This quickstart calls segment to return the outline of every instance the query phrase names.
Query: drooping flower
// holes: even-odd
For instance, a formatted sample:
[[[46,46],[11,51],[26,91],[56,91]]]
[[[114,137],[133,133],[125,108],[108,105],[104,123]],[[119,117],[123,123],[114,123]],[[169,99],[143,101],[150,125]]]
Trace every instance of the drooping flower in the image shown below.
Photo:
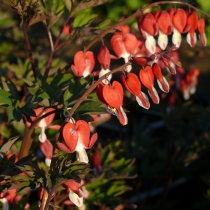
[[[107,111],[112,114],[117,116],[117,117],[122,125],[126,125],[127,123],[127,117],[122,107],[123,101],[123,96],[124,94],[122,86],[119,82],[115,81],[114,81],[111,86],[102,84],[102,83],[97,86],[96,92],[99,99],[99,100],[107,105]]]
[[[47,138],[45,133],[45,129],[48,127],[54,129],[59,130],[60,126],[56,125],[51,125],[50,127],[50,125],[52,122],[55,116],[55,113],[53,113],[44,118],[39,121],[36,125],[36,127],[40,127],[41,129],[41,134],[39,136],[39,141],[42,142],[46,141]],[[44,107],[41,107],[34,110],[34,111],[36,115],[36,117],[32,116],[30,116],[30,118],[32,122],[38,117],[40,117],[55,110],[54,108],[48,108],[45,110],[44,111]],[[27,122],[27,125],[30,126],[30,122]]]
[[[146,109],[148,109],[150,108],[150,104],[147,96],[141,90],[141,85],[139,80],[137,76],[133,73],[129,73],[125,75],[121,75],[121,80],[124,85],[129,92],[136,96],[136,100],[140,106],[141,106]]]
[[[44,143],[40,142],[40,149],[44,155],[45,157],[45,164],[48,166],[50,166],[52,157],[53,155],[53,146],[49,140],[47,139],[43,142]]]
[[[192,12],[188,14],[187,21],[187,25],[185,26],[189,27],[189,32],[188,30],[187,36],[186,38],[188,43],[189,43],[191,47],[194,47],[197,41],[197,39],[195,31],[197,29],[198,21],[198,17],[196,13],[194,12]]]
[[[173,26],[173,30],[172,41],[174,45],[178,48],[179,48],[182,39],[181,34],[184,33],[188,32],[189,28],[187,27],[186,29],[187,18],[187,14],[184,9],[179,8],[175,11],[172,7],[169,11],[168,9],[169,14],[171,17],[172,22]]]
[[[135,53],[138,46],[138,41],[135,35],[131,33],[130,34],[126,27],[126,31],[122,26],[122,30],[121,32],[117,32],[112,36],[110,44],[115,53],[118,57],[119,58],[123,58],[125,62],[126,63],[127,63],[132,55],[133,57]],[[130,65],[126,67],[126,71],[129,72],[131,71],[132,67],[131,65]]]
[[[152,68],[150,66],[146,66],[145,68],[140,70],[139,75],[140,79],[143,84],[148,90],[148,92],[152,100],[155,104],[158,104],[160,99],[159,98],[158,94],[155,88],[154,87],[154,75],[152,71]]]
[[[6,191],[0,193],[0,202],[2,202],[3,206],[2,205],[2,210],[9,210],[9,204],[12,204],[14,199],[16,196],[17,190],[15,189],[10,189]]]
[[[172,27],[171,18],[168,12],[164,11],[159,11],[155,13],[154,14],[154,15],[156,19],[158,25],[159,33],[158,40],[158,44],[163,51],[167,46],[168,44],[168,34],[169,36],[172,32]]]
[[[169,92],[169,85],[167,81],[163,75],[162,74],[161,69],[157,63],[154,63],[152,66],[152,70],[157,80],[157,82],[161,90],[167,93]]]
[[[58,142],[57,144],[58,148],[65,152],[70,153],[76,151],[77,156],[77,160],[80,162],[88,163],[88,157],[86,152],[85,149],[89,149],[93,146],[96,141],[98,136],[97,133],[95,133],[90,137],[90,128],[87,122],[83,120],[79,120],[74,124],[70,122],[69,122],[65,124],[62,130],[62,134],[65,144]]]
[[[198,22],[197,27],[200,35],[199,35],[201,42],[203,45],[204,46],[206,46],[207,42],[207,40],[205,32],[205,20],[202,18],[198,20]]]
[[[151,54],[155,53],[156,47],[156,40],[154,38],[155,34],[156,36],[158,32],[158,26],[155,18],[152,13],[147,13],[144,15],[139,17],[138,20],[138,27],[142,34],[145,39],[146,39],[145,44],[146,48],[150,51]]]
[[[74,65],[71,66],[71,68],[75,76],[81,76],[85,77],[89,75],[92,71],[94,67],[95,63],[95,60],[93,52],[89,51],[85,52],[85,53],[82,51],[78,51],[74,56]]]
[[[97,59],[101,67],[101,69],[99,73],[99,78],[103,76],[105,74],[109,72],[110,72],[110,63],[112,58],[117,59],[116,57],[111,55],[108,49],[105,45],[102,45],[102,46],[99,51],[97,55]],[[108,84],[112,77],[112,74],[111,74],[105,79],[101,81],[105,84]]]
[[[77,207],[81,207],[83,204],[83,194],[81,189],[80,188],[81,184],[73,180],[71,180],[69,181],[64,183],[61,185],[69,191],[69,198]]]

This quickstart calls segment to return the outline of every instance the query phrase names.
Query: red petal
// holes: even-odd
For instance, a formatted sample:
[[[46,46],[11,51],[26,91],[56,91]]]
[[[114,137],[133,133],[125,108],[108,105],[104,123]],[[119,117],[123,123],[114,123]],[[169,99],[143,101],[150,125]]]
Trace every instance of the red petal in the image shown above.
[[[89,125],[86,121],[82,120],[78,120],[76,123],[76,128],[78,135],[78,141],[84,145],[84,148],[87,148],[89,146],[90,138],[90,129]]]
[[[138,47],[138,41],[135,35],[130,33],[126,34],[126,35],[124,39],[124,44],[127,52],[131,54],[132,55],[134,55],[136,50]]]
[[[202,34],[205,32],[205,20],[202,18],[198,20],[198,24],[197,25],[199,33]]]
[[[162,74],[161,69],[157,63],[154,63],[152,67],[153,72],[158,81],[160,82],[161,86],[162,87],[160,87],[163,91],[168,93],[169,91],[169,86],[167,82],[167,80],[166,82]],[[160,86],[159,83],[158,85]]]
[[[69,148],[71,152],[74,152],[76,148],[78,140],[78,134],[75,128],[75,125],[69,122],[65,124],[62,131],[62,135],[64,140],[66,144]]]
[[[153,87],[154,81],[154,76],[152,70],[153,69],[149,66],[145,66],[147,67],[145,69],[141,69],[139,73],[139,75],[140,79],[143,84],[147,89],[151,89]]]
[[[105,85],[103,89],[103,97],[107,104],[111,106],[111,107],[118,108],[121,106],[122,106],[123,94],[123,89],[120,83],[116,81],[115,80],[112,84],[112,87],[108,86],[110,85]]]
[[[91,136],[91,139],[90,139],[88,147],[84,148],[87,149],[88,149],[92,147],[95,143],[98,137],[98,135],[99,134],[95,133]]]
[[[186,25],[187,20],[187,16],[186,12],[182,9],[178,8],[174,14],[172,20],[172,22],[175,28],[181,33],[183,33],[183,31]]]
[[[158,30],[157,24],[155,19],[153,15],[151,14],[153,13],[146,13],[143,18],[140,24],[143,30],[150,34],[150,35],[155,36],[157,34]]]
[[[59,149],[67,153],[71,153],[75,151],[70,150],[68,147],[63,144],[64,143],[57,142],[56,144]]]
[[[166,11],[162,11],[159,15],[157,21],[159,29],[165,34],[168,35],[172,33],[172,25],[170,16]]]
[[[135,96],[139,95],[139,93],[141,89],[141,85],[139,80],[137,76],[133,73],[129,73],[125,76],[126,75],[121,75],[121,79],[127,90],[134,95],[137,95]]]
[[[146,66],[148,62],[152,61],[153,60],[149,57],[132,57],[132,60],[136,63],[143,66]]]
[[[102,67],[104,69],[109,69],[110,67],[110,55],[109,51],[107,47],[103,45],[100,49],[99,53],[97,54],[97,58],[99,63]]]
[[[50,141],[48,140],[44,141],[46,142],[40,143],[40,149],[46,158],[47,158],[51,159],[53,154],[53,147]]]
[[[66,188],[67,187],[71,189],[71,190],[79,196],[81,197],[79,191],[79,189],[81,184],[73,180],[66,182],[62,184],[64,188],[65,187]]]
[[[191,12],[188,16],[187,21],[187,25],[191,25],[191,27],[189,31],[190,33],[194,32],[197,28],[198,22],[198,17],[196,13],[195,12]]]
[[[96,91],[96,93],[99,100],[104,103],[107,104],[103,96],[103,89],[105,85],[103,84],[105,83],[101,83],[97,86]]]
[[[111,39],[111,43],[110,41],[111,46],[115,53],[118,57],[122,57],[120,56],[126,52],[124,44],[122,38],[122,34],[118,33],[114,35],[113,35]]]

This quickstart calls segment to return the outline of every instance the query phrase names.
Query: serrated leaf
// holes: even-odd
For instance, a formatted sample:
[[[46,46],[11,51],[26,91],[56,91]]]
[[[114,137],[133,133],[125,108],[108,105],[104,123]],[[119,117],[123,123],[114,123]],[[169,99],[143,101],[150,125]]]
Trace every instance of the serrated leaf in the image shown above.
[[[9,123],[15,120],[18,121],[20,121],[22,119],[22,115],[21,111],[19,107],[9,106],[7,108],[8,119],[8,123]]]
[[[0,89],[0,105],[6,104],[7,105],[12,105],[13,101],[11,97],[11,94],[8,92],[4,90]]]
[[[47,95],[49,95],[53,100],[54,96],[54,91],[51,87],[46,81],[44,77],[39,73],[37,73],[37,82],[39,85],[39,86],[43,92],[47,93]]]
[[[10,139],[9,140],[9,141],[2,146],[0,150],[0,162],[1,162],[3,158],[9,150],[10,148],[15,142],[19,137],[20,136],[15,136],[17,137],[14,137]]]

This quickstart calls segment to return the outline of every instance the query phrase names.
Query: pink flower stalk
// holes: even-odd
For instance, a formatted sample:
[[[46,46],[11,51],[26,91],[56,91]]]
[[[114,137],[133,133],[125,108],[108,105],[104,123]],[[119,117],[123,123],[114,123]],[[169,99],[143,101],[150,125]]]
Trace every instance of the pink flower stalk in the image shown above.
[[[137,76],[133,73],[129,73],[126,75],[121,75],[121,80],[124,85],[129,92],[136,96],[136,100],[140,106],[141,106],[146,109],[148,109],[150,108],[150,104],[147,96],[141,90],[141,85],[139,80]]]
[[[74,65],[71,66],[71,68],[75,76],[77,76],[81,77],[81,76],[85,77],[91,74],[91,73],[93,69],[95,64],[95,60],[93,52],[89,51],[85,52],[85,53],[82,51],[78,51],[74,56]]]
[[[130,33],[129,34],[129,30],[127,27],[121,26],[121,32],[117,32],[112,36],[110,44],[115,53],[118,57],[119,58],[124,58],[125,63],[127,63],[132,55],[133,57],[138,47],[138,41],[135,35]],[[130,65],[126,67],[127,72],[130,72],[132,68],[132,66]]]
[[[81,184],[73,180],[66,182],[62,184],[63,187],[67,189],[68,189],[69,193],[69,198],[77,207],[81,207],[83,204],[83,194],[81,189],[80,188]]]
[[[153,102],[153,103],[158,104],[160,99],[159,98],[158,94],[155,88],[154,87],[154,75],[151,67],[150,66],[146,66],[145,68],[140,70],[139,75],[140,79],[143,84],[148,90],[148,92]]]
[[[86,121],[80,120],[79,119],[76,123],[76,124],[69,122],[65,124],[62,130],[62,134],[65,144],[58,142],[57,145],[59,149],[65,152],[70,153],[77,151],[76,152],[77,156],[77,160],[80,162],[88,163],[89,162],[87,154],[85,150],[85,149],[89,149],[93,146],[96,141],[98,136],[97,133],[95,133],[90,137],[90,129],[89,125]]]
[[[205,20],[202,18],[198,20],[198,24],[197,27],[200,35],[199,35],[201,42],[203,45],[204,46],[208,45],[207,44],[207,40],[205,32]]]
[[[48,139],[46,140],[42,143],[41,141],[40,144],[40,149],[44,155],[45,157],[45,164],[50,167],[51,161],[53,154],[53,146],[49,140]]]
[[[155,76],[157,80],[157,82],[161,90],[167,93],[169,92],[169,85],[166,79],[165,80],[165,76],[164,78],[161,71],[161,69],[157,63],[155,63],[152,65],[152,69],[153,73]]]
[[[122,107],[123,101],[123,96],[124,94],[122,86],[119,82],[115,81],[114,81],[111,86],[107,85],[105,85],[102,83],[97,86],[97,88],[96,92],[99,99],[99,100],[107,105],[107,111],[111,114],[116,115],[122,125],[126,125],[128,121],[127,118],[127,117]]]
[[[155,53],[156,47],[156,40],[154,38],[155,34],[156,36],[158,32],[158,26],[155,18],[152,13],[147,13],[144,15],[139,17],[138,20],[138,27],[141,32],[143,36],[146,40],[145,42],[145,46],[149,51],[151,54]]]

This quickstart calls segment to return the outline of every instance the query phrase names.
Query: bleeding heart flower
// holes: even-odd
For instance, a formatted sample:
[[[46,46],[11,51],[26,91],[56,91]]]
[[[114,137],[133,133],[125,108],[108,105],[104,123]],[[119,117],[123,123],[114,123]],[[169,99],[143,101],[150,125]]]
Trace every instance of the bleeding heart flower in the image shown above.
[[[75,76],[81,76],[85,77],[91,74],[91,73],[93,69],[95,64],[95,60],[93,52],[89,51],[85,52],[85,53],[82,51],[78,51],[74,56],[74,65],[71,66],[73,72]]]
[[[137,76],[133,73],[129,73],[125,75],[121,75],[121,80],[124,85],[129,92],[136,96],[136,100],[140,106],[141,106],[146,109],[148,109],[150,108],[150,104],[147,96],[141,90],[141,85],[139,80]]]
[[[154,75],[152,71],[152,68],[150,66],[146,66],[145,68],[140,70],[139,75],[140,79],[143,84],[148,90],[148,92],[152,100],[155,104],[158,104],[159,102],[159,97],[157,92],[155,88],[154,87]]]
[[[165,76],[164,78],[161,71],[161,69],[157,63],[154,63],[152,67],[153,72],[157,80],[157,82],[161,90],[167,93],[169,92],[169,85],[166,79],[165,80]]]
[[[76,123],[76,124],[69,122],[65,124],[62,130],[62,134],[65,144],[58,142],[57,144],[58,148],[64,151],[64,152],[71,153],[75,151],[76,151],[77,156],[77,160],[80,162],[84,162],[87,163],[89,162],[87,154],[85,150],[85,149],[89,149],[93,146],[96,141],[98,136],[97,133],[93,134],[90,139],[90,128],[87,122],[83,120],[78,120]]]
[[[44,155],[45,157],[45,164],[50,167],[51,161],[53,154],[53,146],[49,140],[45,140],[47,141],[42,142],[44,143],[40,142],[40,149]]]
[[[187,34],[187,38],[186,36],[187,42],[191,45],[189,46],[194,47],[197,41],[197,39],[195,31],[197,29],[198,21],[198,17],[196,13],[194,12],[190,12],[192,13],[188,14],[187,21],[187,27],[189,27],[189,32]]]
[[[202,18],[198,20],[198,24],[197,27],[200,34],[200,38],[201,42],[203,45],[204,46],[208,45],[207,44],[207,40],[205,32],[205,20]]]
[[[55,113],[53,113],[44,118],[39,121],[36,125],[36,127],[40,127],[41,129],[41,134],[39,136],[39,141],[43,143],[47,138],[45,133],[45,129],[48,127],[56,130],[59,130],[60,126],[56,125],[54,125],[50,126],[50,125],[52,122],[55,116]],[[55,110],[54,108],[48,108],[45,110],[44,111],[44,107],[41,107],[34,110],[34,111],[36,115],[36,117],[32,116],[30,116],[31,121],[33,121],[38,117],[40,117]],[[27,124],[29,127],[31,123],[27,122]]]
[[[2,206],[2,210],[9,210],[9,204],[12,204],[14,202],[14,198],[16,197],[17,190],[15,189],[10,189],[6,191],[0,193],[0,203],[1,201],[3,205]]]
[[[187,21],[187,14],[184,9],[178,8],[175,12],[173,8],[171,8],[169,12],[169,14],[171,17],[172,22],[173,26],[173,30],[172,41],[174,45],[178,48],[180,47],[182,36],[181,38],[181,33],[185,33],[189,31],[189,27],[186,27]]]
[[[127,117],[122,107],[123,101],[123,96],[124,94],[122,86],[119,82],[115,81],[112,84],[112,86],[102,84],[102,83],[97,86],[96,92],[99,99],[99,100],[107,105],[107,111],[112,114],[117,116],[119,120],[122,125],[126,125],[127,123]]]
[[[164,11],[159,11],[154,14],[154,15],[156,19],[158,26],[159,29],[158,44],[163,51],[167,46],[168,44],[168,36],[166,35],[170,35],[172,32],[172,25],[171,18],[168,12]]]
[[[118,57],[119,58],[124,58],[125,63],[127,63],[132,55],[133,57],[138,47],[138,41],[135,35],[130,33],[126,30],[123,30],[122,28],[122,32],[117,32],[112,36],[110,44],[115,53]],[[130,65],[126,67],[127,72],[130,72],[132,68],[132,66]]]
[[[118,58],[110,54],[110,53],[107,47],[103,45],[100,50],[98,54],[97,55],[97,59],[100,65],[101,65],[101,69],[99,73],[99,78],[103,76],[105,74],[109,72],[110,72],[110,65],[111,59],[118,59]],[[105,79],[101,81],[105,84],[108,84],[112,77],[112,74],[111,74]]]
[[[63,187],[67,189],[68,189],[69,193],[69,198],[77,207],[81,207],[83,204],[83,194],[81,189],[80,188],[81,184],[73,180],[66,182],[62,184]]]
[[[138,27],[141,32],[143,36],[146,40],[145,43],[145,47],[149,50],[151,54],[155,53],[156,47],[156,40],[154,38],[155,34],[156,36],[158,32],[158,26],[155,18],[153,14],[151,13],[147,13],[144,15],[139,17],[138,20]]]

